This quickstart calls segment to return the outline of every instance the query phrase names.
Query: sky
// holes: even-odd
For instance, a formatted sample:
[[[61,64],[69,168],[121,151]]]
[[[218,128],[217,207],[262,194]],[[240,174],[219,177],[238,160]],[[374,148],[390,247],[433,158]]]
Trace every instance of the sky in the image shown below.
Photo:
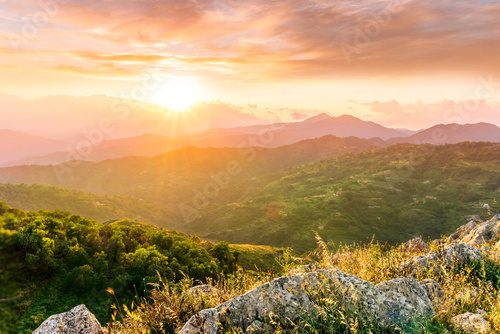
[[[220,101],[231,104],[283,110],[305,115],[325,111],[334,115],[351,114],[392,126],[416,129],[436,123],[487,121],[500,125],[500,1],[418,0],[371,1],[315,0],[117,0],[0,0],[0,93],[28,98],[50,95],[109,95],[141,100],[180,109],[200,101]]]

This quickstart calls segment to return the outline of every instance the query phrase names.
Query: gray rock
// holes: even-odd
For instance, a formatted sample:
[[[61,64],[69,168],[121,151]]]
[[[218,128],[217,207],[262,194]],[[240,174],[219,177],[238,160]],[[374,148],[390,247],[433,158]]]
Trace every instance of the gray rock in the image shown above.
[[[427,292],[428,297],[435,303],[439,303],[445,295],[444,291],[442,288],[435,280],[431,279],[425,279],[421,281],[420,282],[426,290]]]
[[[457,231],[449,236],[448,241],[450,243],[464,243],[473,246],[478,246],[485,243],[494,242],[500,239],[500,216],[496,215],[491,219],[487,221],[483,222],[478,222],[473,220],[466,224],[458,228]]]
[[[400,278],[374,285],[355,276],[347,274],[338,270],[320,270],[311,272],[279,278],[258,287],[243,295],[234,298],[212,309],[204,310],[193,316],[183,327],[181,334],[197,333],[214,334],[223,332],[228,327],[249,333],[257,333],[267,326],[270,317],[283,328],[288,328],[306,314],[311,314],[318,306],[319,296],[324,295],[341,298],[346,311],[357,313],[362,320],[370,322],[375,322],[383,328],[390,329],[397,327],[402,327],[416,320],[423,321],[430,319],[434,313],[431,296],[427,286],[412,278]]]
[[[457,244],[454,244],[447,246],[441,250],[423,255],[414,257],[408,261],[402,264],[402,269],[407,272],[424,271],[432,269],[440,271],[442,267],[449,269],[455,265],[464,263],[468,261],[473,262],[481,261],[482,257],[482,254],[480,250],[467,244],[461,243]]]
[[[482,314],[468,312],[463,314],[453,317],[451,321],[454,327],[462,331],[467,334],[484,334],[493,333],[493,332],[488,321],[484,318]]]
[[[79,305],[67,312],[51,316],[40,325],[32,334],[99,334],[103,332],[100,324],[93,314],[87,309],[85,305]]]

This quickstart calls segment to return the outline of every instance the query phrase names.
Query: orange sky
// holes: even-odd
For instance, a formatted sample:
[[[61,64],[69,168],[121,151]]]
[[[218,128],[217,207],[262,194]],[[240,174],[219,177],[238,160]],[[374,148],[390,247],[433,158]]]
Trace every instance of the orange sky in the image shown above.
[[[59,94],[78,95],[106,94],[148,100],[159,88],[146,79],[152,74],[154,78],[182,77],[195,79],[203,89],[203,99],[244,105],[248,104],[309,110],[324,110],[334,114],[350,113],[390,125],[417,128],[425,124],[420,118],[427,119],[444,108],[453,109],[447,116],[436,116],[436,123],[479,121],[500,122],[498,105],[500,101],[500,1],[405,0],[387,1],[264,0],[123,0],[119,1],[61,0],[0,0],[0,93],[28,97]]]

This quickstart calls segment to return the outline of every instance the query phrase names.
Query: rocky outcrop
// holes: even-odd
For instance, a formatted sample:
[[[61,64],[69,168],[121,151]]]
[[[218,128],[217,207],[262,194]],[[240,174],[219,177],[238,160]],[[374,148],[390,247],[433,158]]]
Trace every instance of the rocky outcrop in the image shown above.
[[[457,229],[457,231],[449,236],[448,243],[464,243],[473,246],[479,246],[483,244],[495,241],[499,238],[500,230],[500,215],[496,215],[491,219],[487,221],[483,222],[478,222],[473,220]]]
[[[402,264],[402,269],[406,272],[426,271],[430,269],[441,270],[442,268],[449,269],[453,266],[462,264],[466,262],[474,262],[481,261],[482,257],[482,252],[479,247],[485,251],[487,251],[495,256],[497,249],[500,236],[500,216],[498,215],[489,220],[484,222],[479,222],[476,220],[472,220],[468,223],[460,227],[441,244],[442,249],[419,256],[417,256]],[[418,238],[411,240],[405,244],[407,248],[422,244]],[[496,242],[498,243],[492,246],[493,252],[489,251],[489,247],[482,247],[484,244]]]
[[[467,244],[460,243],[458,244],[454,244],[444,247],[442,250],[431,252],[421,256],[417,256],[402,264],[402,269],[406,272],[425,271],[433,269],[440,271],[442,268],[449,269],[456,265],[462,264],[466,262],[474,262],[481,261],[482,258],[482,254],[480,250]]]
[[[483,312],[479,313],[474,313],[469,312],[462,314],[458,315],[452,318],[451,322],[455,328],[467,334],[484,334],[493,333],[491,329],[490,325],[483,315]]]
[[[100,324],[93,314],[87,309],[85,305],[79,305],[67,312],[51,316],[40,325],[32,334],[99,334],[103,332]]]
[[[273,319],[274,323],[286,328],[306,314],[312,314],[319,307],[322,295],[340,298],[343,302],[344,311],[355,313],[363,320],[369,322],[376,322],[381,328],[392,329],[398,327],[403,327],[417,320],[424,321],[430,318],[434,313],[432,299],[435,294],[436,285],[428,283],[422,283],[412,278],[399,278],[374,285],[355,276],[347,274],[338,270],[319,270],[301,274],[278,278],[247,293],[227,301],[215,308],[204,310],[193,316],[185,325],[180,333],[185,334],[199,333],[212,334],[223,332],[227,328],[235,329],[248,333],[262,333],[263,329],[269,326],[269,320]]]

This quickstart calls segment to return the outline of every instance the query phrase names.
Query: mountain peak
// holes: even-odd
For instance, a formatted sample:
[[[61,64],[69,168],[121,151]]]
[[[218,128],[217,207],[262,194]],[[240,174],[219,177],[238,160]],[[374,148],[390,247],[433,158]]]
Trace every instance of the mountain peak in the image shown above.
[[[330,119],[333,117],[331,116],[326,113],[321,113],[306,119],[302,122],[314,122],[323,120]]]
[[[346,114],[344,114],[335,118],[338,120],[345,120],[356,121],[360,121],[360,119],[354,116]]]

